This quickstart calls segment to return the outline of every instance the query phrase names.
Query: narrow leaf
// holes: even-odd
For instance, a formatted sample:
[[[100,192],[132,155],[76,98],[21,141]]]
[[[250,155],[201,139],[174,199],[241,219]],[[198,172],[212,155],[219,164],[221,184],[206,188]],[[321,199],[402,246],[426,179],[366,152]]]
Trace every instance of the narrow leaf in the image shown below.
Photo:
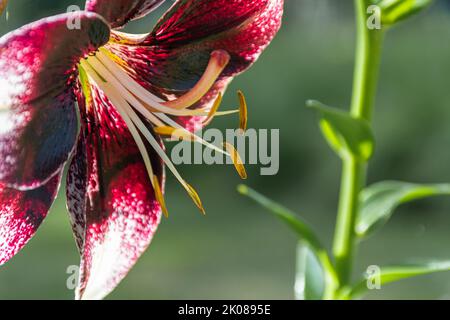
[[[353,117],[347,113],[324,105],[319,102],[311,100],[307,102],[307,106],[316,110],[319,115],[319,125],[324,136],[331,148],[342,158],[346,158],[352,156],[361,161],[366,161],[370,159],[374,150],[374,138],[370,126],[366,120]]]
[[[398,206],[405,203],[429,197],[443,195],[450,195],[450,184],[439,184],[425,185],[401,182],[397,181],[385,181],[373,185],[363,190],[360,197],[361,207],[356,226],[356,234],[361,237],[365,237],[372,233],[388,221]]]
[[[324,250],[322,246],[315,234],[309,226],[298,218],[293,212],[286,208],[278,204],[252,189],[244,185],[238,185],[238,192],[243,195],[247,196],[259,204],[273,214],[278,218],[285,223],[304,241],[316,251]]]

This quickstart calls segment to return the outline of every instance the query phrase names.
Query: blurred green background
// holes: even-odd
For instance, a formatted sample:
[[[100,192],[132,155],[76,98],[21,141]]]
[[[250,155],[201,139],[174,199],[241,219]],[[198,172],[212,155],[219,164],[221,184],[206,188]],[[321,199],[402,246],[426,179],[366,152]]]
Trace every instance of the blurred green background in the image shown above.
[[[271,177],[259,176],[259,166],[250,166],[248,184],[303,215],[315,228],[329,247],[333,233],[338,193],[340,162],[323,141],[311,112],[304,107],[305,100],[313,98],[331,105],[346,107],[350,100],[353,66],[354,40],[352,0],[287,0],[284,26],[275,41],[251,70],[234,81],[227,95],[225,106],[235,106],[235,90],[242,89],[246,93],[250,107],[250,126],[256,128],[279,128],[281,137],[279,174]],[[172,216],[163,220],[153,244],[109,299],[292,299],[296,239],[285,227],[253,203],[237,194],[236,185],[241,182],[230,166],[193,166],[180,167],[185,178],[197,187],[209,214],[203,218],[177,183],[169,176],[167,188],[167,200]],[[439,0],[429,10],[390,31],[385,45],[375,119],[377,150],[370,167],[369,182],[396,179],[417,182],[450,182],[450,12],[447,0]],[[0,270],[0,299],[24,298],[29,299],[72,299],[74,294],[66,288],[67,266],[78,264],[79,260],[67,218],[64,195],[61,194],[45,222],[28,246]],[[418,258],[450,258],[450,198],[437,198],[402,207],[386,227],[360,246],[356,271],[362,273],[368,265],[380,265]],[[370,294],[367,298],[428,299],[450,299],[450,272],[422,277],[387,286]],[[64,12],[70,3],[83,6],[83,1],[10,0],[9,19],[1,18],[1,35],[26,23],[49,15]],[[128,30],[146,33],[168,4],[150,17],[132,24]],[[236,127],[238,119],[231,117],[217,120],[212,124],[223,129]]]

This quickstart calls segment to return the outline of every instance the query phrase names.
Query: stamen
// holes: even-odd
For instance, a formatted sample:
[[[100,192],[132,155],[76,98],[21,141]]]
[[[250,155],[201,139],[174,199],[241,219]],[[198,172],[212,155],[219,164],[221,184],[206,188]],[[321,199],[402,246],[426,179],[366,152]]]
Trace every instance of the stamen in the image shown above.
[[[215,83],[221,74],[228,64],[231,58],[227,52],[223,50],[217,50],[212,52],[208,65],[204,73],[201,78],[195,86],[188,92],[186,94],[175,100],[162,103],[166,106],[176,109],[184,109],[189,107],[193,105],[204,97]]]
[[[146,34],[131,34],[115,30],[111,33],[111,37],[110,41],[114,43],[120,44],[139,45],[147,36],[148,38],[148,33]]]
[[[248,111],[246,99],[242,91],[239,90],[238,93],[240,108],[239,106],[240,114],[240,129],[244,134],[246,130],[248,122]]]
[[[186,183],[186,184],[188,191],[189,194],[193,201],[199,209],[203,215],[206,215],[206,213],[201,201],[201,200],[198,194],[192,186]]]
[[[9,0],[0,0],[0,15],[2,14],[4,9],[7,7],[8,1]]]
[[[92,103],[92,92],[90,87],[88,75],[83,67],[79,66],[79,80],[81,84],[81,89],[83,93],[85,100],[86,108],[89,110],[91,107]]]
[[[231,156],[231,159],[239,175],[242,179],[247,179],[247,174],[241,158],[239,154],[235,148],[229,143],[224,141],[223,145],[227,151]]]
[[[121,84],[99,61],[97,62],[93,56],[92,58],[87,61],[82,61],[82,65],[87,65],[90,70],[93,70],[94,73],[99,72],[99,78],[102,74],[105,78],[106,77],[119,93],[134,107],[145,117],[158,126],[161,126],[161,122],[154,119],[155,115],[171,126],[180,129],[187,131],[178,124],[163,113],[153,113],[147,110],[140,102],[138,98],[137,98],[124,88]],[[197,137],[197,141],[212,149],[217,151],[223,154],[223,150]],[[221,113],[223,114],[229,114],[237,112],[232,110]],[[92,61],[93,66],[91,68],[88,64]],[[219,115],[218,111],[215,115]],[[228,156],[231,155],[224,153]],[[97,69],[93,69],[95,66]],[[145,90],[144,88],[141,89]]]

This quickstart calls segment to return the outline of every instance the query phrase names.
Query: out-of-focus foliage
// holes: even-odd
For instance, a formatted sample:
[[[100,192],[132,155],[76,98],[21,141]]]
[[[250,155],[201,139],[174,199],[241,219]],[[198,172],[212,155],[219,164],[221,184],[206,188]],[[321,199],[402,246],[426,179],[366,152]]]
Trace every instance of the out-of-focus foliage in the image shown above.
[[[349,106],[353,70],[354,26],[351,0],[286,0],[286,18],[282,31],[253,69],[233,82],[223,106],[235,106],[234,90],[243,89],[249,102],[249,128],[280,128],[280,173],[272,177],[259,176],[259,167],[248,166],[249,185],[296,212],[305,212],[305,217],[319,233],[324,243],[331,243],[339,183],[340,161],[323,142],[313,114],[303,104],[311,97],[343,106]],[[169,220],[164,219],[158,233],[148,251],[110,298],[256,298],[294,298],[293,287],[296,238],[269,215],[261,214],[262,209],[236,193],[236,185],[240,183],[231,166],[193,166],[180,167],[183,174],[198,189],[207,210],[207,217],[200,216],[175,181],[169,176],[166,199],[173,213]],[[450,58],[450,17],[446,0],[438,0],[427,12],[401,24],[390,32],[384,49],[375,119],[376,150],[369,171],[369,183],[390,179],[426,183],[450,182]],[[59,200],[35,238],[20,254],[0,269],[0,298],[50,298],[71,299],[73,292],[66,288],[67,266],[78,264],[78,255],[71,233],[62,193]],[[362,272],[370,265],[385,265],[413,258],[448,258],[450,238],[450,200],[438,197],[431,202],[424,200],[400,207],[389,224],[360,247],[358,271]],[[450,298],[450,275],[445,273],[425,276],[371,291],[368,298]],[[50,14],[62,13],[71,3],[83,6],[83,1],[75,0],[10,0],[8,22],[3,15],[0,25],[1,33]],[[154,22],[155,15],[140,22],[134,22],[130,28],[134,32],[148,31]],[[212,125],[222,128],[235,128],[238,119],[225,117],[214,121]]]

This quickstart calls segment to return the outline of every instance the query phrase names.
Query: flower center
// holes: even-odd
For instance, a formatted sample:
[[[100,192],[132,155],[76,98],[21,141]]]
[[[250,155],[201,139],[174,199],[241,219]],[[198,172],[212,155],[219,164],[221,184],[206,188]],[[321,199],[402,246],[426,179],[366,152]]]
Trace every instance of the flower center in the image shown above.
[[[225,150],[211,144],[184,128],[170,117],[177,116],[204,116],[204,124],[208,123],[216,116],[240,112],[240,129],[245,130],[247,122],[247,106],[243,94],[239,92],[240,109],[218,113],[219,107],[223,96],[219,94],[211,109],[190,109],[207,94],[227,65],[230,59],[229,54],[222,50],[212,52],[208,65],[203,75],[194,87],[184,95],[172,101],[164,101],[147,90],[131,77],[123,68],[124,62],[105,48],[101,48],[96,54],[80,62],[79,69],[83,91],[89,91],[89,83],[94,84],[106,94],[125,122],[138,147],[144,162],[157,199],[161,206],[163,213],[168,216],[167,210],[158,180],[154,173],[148,153],[143,139],[147,140],[152,147],[188,193],[201,212],[205,212],[200,199],[195,189],[184,180],[149,128],[148,124],[152,125],[154,133],[178,139],[200,143],[216,151],[231,157],[240,176],[246,179],[246,173],[239,155],[232,145],[224,144]]]

